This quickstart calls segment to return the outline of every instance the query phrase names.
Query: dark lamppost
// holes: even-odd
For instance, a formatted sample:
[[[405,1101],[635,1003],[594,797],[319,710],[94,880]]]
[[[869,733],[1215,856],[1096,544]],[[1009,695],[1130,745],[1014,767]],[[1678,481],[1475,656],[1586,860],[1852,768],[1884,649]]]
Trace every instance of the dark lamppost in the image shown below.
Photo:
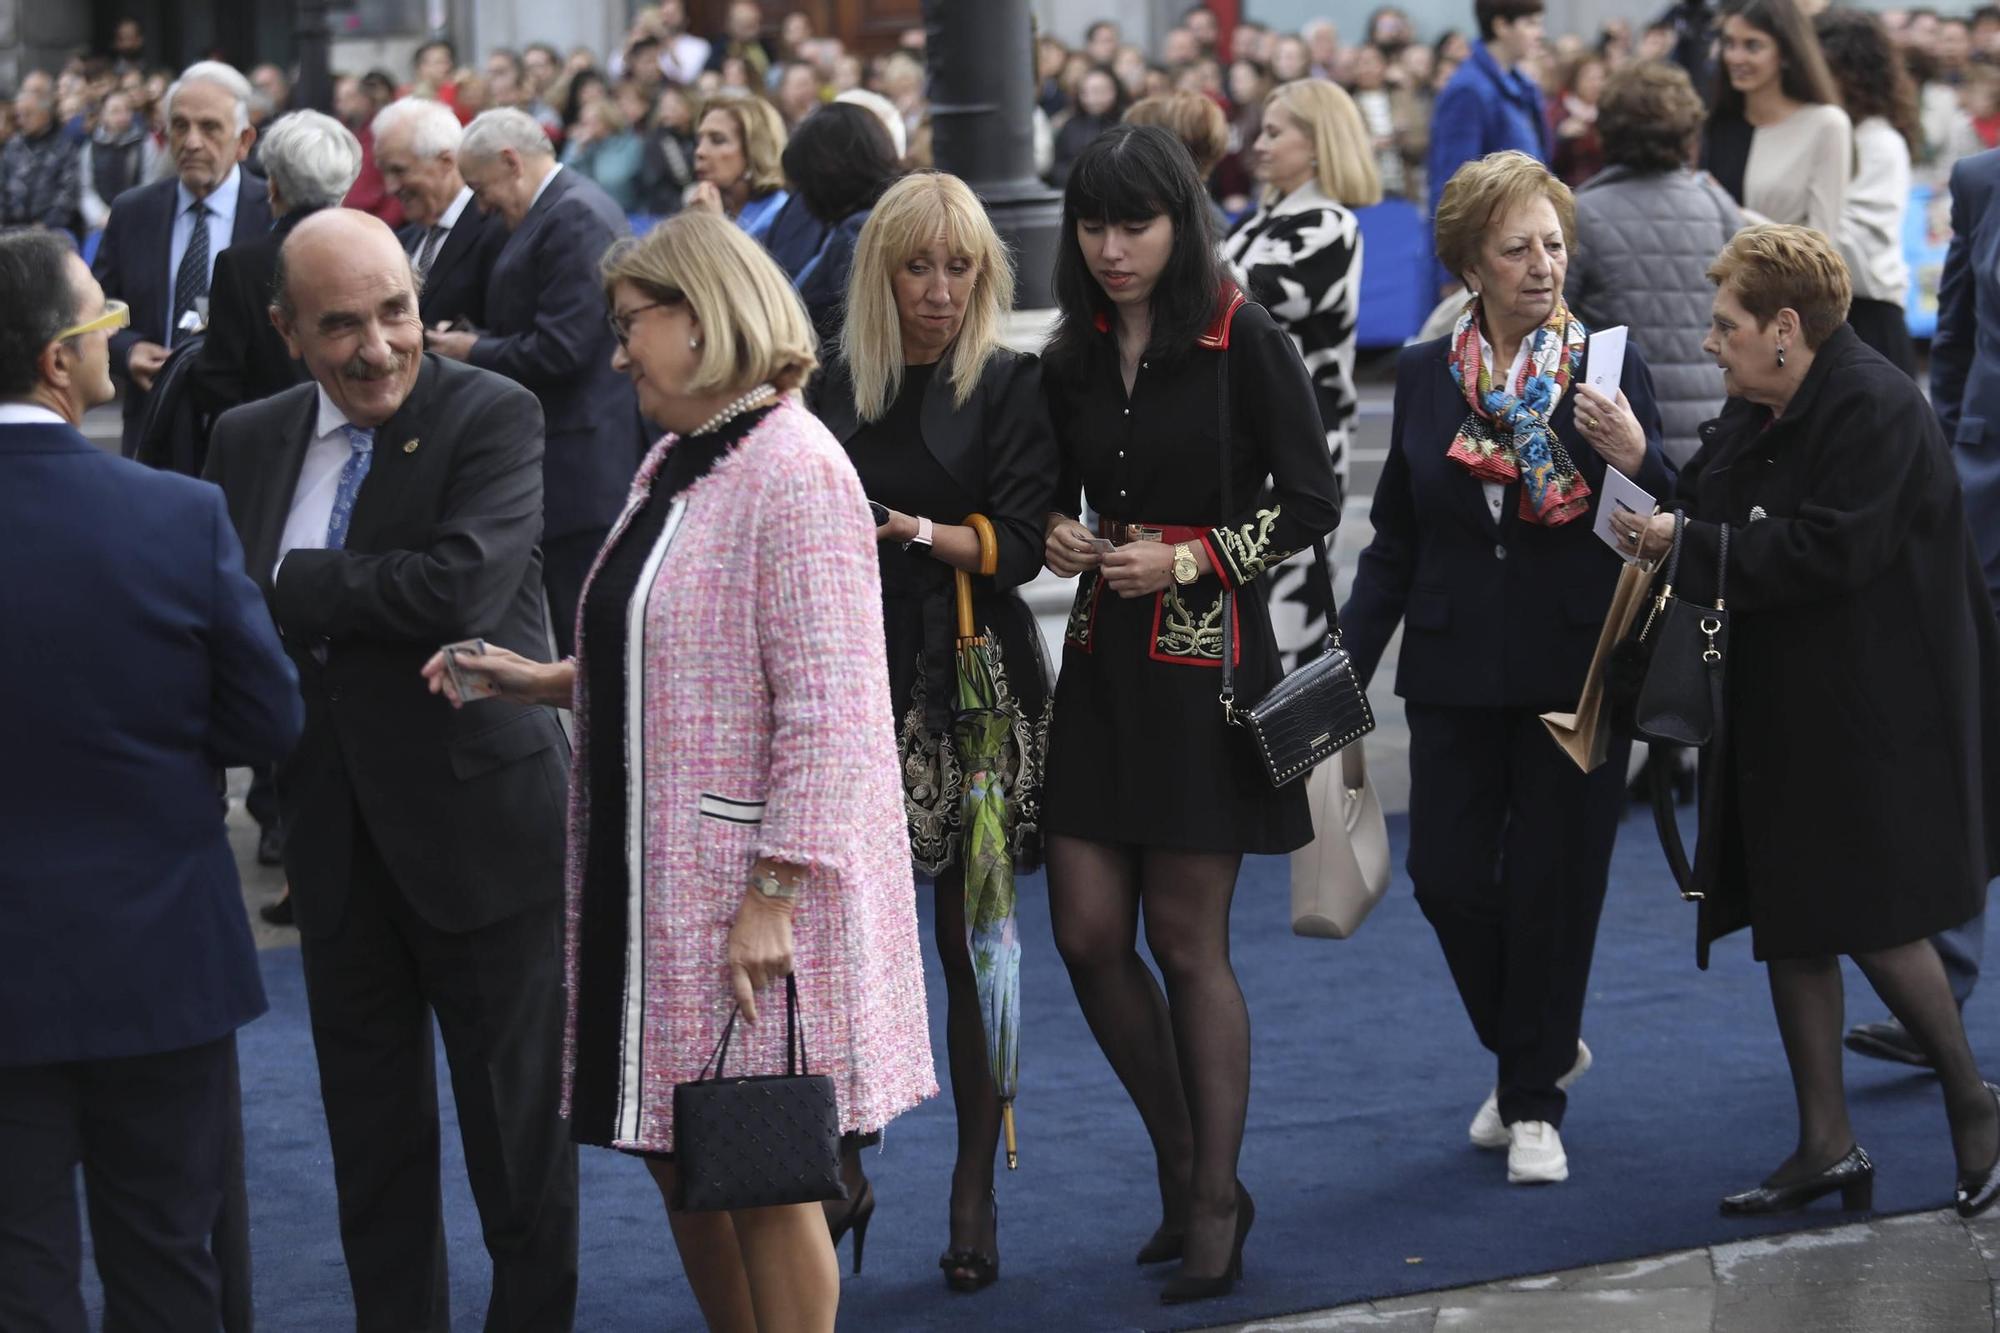
[[[329,0],[296,0],[298,75],[294,101],[297,107],[331,113],[334,108],[330,63],[330,34],[328,20]]]
[[[964,178],[982,199],[999,234],[1014,250],[1018,272],[1017,305],[1024,308],[1052,306],[1051,279],[1061,221],[1061,197],[1037,179],[1034,162],[1033,117],[1036,90],[1033,25],[1028,0],[923,0],[935,166]]]

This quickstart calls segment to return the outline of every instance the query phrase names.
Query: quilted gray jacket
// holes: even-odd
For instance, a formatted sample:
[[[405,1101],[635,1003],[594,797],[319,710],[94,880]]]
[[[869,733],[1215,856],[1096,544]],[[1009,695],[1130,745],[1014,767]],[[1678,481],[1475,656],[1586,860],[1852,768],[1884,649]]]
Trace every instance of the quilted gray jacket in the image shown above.
[[[1651,370],[1662,422],[1664,451],[1678,466],[1697,450],[1699,425],[1719,414],[1724,400],[1721,373],[1700,347],[1709,327],[1713,288],[1705,275],[1708,266],[1741,224],[1736,205],[1714,181],[1684,169],[1648,173],[1613,165],[1593,177],[1576,191],[1577,236],[1564,291],[1572,311],[1592,329],[1626,325]]]

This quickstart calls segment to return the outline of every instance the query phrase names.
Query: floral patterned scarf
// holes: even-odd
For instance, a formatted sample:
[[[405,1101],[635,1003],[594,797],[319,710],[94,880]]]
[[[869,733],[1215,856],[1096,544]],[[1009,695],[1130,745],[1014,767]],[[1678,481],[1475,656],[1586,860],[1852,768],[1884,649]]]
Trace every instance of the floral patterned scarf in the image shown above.
[[[1521,375],[1513,385],[1492,383],[1493,368],[1483,363],[1480,328],[1480,299],[1472,297],[1455,325],[1449,356],[1450,371],[1472,410],[1448,450],[1448,456],[1484,482],[1521,483],[1519,513],[1523,520],[1554,528],[1586,513],[1592,491],[1549,423],[1561,398],[1581,369],[1588,333],[1559,297],[1548,321],[1534,332]]]

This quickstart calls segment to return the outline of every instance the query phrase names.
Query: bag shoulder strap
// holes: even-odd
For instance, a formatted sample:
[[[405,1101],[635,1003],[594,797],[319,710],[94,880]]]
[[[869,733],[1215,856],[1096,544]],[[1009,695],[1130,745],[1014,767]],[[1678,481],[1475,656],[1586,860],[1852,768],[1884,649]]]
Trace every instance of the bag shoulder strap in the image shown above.
[[[1223,334],[1218,356],[1218,419],[1220,495],[1222,517],[1225,524],[1233,515],[1231,496],[1231,427],[1228,330],[1240,301],[1232,300],[1223,318]],[[1226,588],[1223,596],[1222,617],[1221,669],[1222,677],[1220,697],[1226,720],[1233,726],[1236,722],[1234,707],[1234,652],[1235,592]]]

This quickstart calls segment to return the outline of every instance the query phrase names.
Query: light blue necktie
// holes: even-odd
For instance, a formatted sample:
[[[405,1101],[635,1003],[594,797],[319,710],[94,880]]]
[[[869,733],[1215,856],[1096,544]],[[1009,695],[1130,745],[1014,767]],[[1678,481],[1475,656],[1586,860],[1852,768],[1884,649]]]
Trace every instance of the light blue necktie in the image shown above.
[[[342,470],[326,532],[325,549],[332,550],[344,549],[354,506],[360,489],[371,467],[374,430],[350,425],[342,426],[353,449]]]

